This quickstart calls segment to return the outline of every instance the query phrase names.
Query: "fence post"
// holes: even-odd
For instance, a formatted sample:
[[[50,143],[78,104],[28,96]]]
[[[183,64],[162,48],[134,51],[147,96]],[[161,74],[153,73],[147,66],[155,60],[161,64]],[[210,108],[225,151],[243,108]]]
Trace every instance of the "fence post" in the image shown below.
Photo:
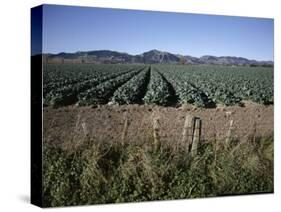
[[[230,143],[232,138],[230,137],[232,137],[233,129],[233,120],[230,120],[230,123],[229,128],[227,134],[226,141],[226,145],[230,145],[228,144]]]
[[[182,139],[181,144],[184,145],[187,151],[188,152],[189,152],[189,148],[192,143],[193,134],[194,124],[194,117],[192,115],[188,114],[187,114],[185,118],[184,126],[183,128]]]
[[[195,120],[195,126],[193,138],[191,151],[191,155],[192,157],[198,154],[197,153],[197,152],[200,140],[201,132],[201,119],[197,118]]]
[[[159,121],[159,117],[154,117],[153,122],[153,132],[154,142],[154,146],[157,147],[160,141],[159,130],[160,127],[159,124],[160,126]]]
[[[81,124],[84,136],[83,140],[82,140],[79,142],[76,143],[79,144],[79,145],[83,143],[80,142],[84,141],[82,142],[89,142],[90,140],[90,135],[88,127],[85,119],[82,119],[82,120]]]
[[[254,144],[256,140],[256,136],[257,128],[256,130],[257,126],[256,121],[254,121],[253,126],[253,140]]]
[[[127,136],[128,132],[128,130],[129,122],[127,113],[125,113],[124,116],[124,122],[122,134],[121,141],[122,141],[122,145],[124,145],[126,136]]]

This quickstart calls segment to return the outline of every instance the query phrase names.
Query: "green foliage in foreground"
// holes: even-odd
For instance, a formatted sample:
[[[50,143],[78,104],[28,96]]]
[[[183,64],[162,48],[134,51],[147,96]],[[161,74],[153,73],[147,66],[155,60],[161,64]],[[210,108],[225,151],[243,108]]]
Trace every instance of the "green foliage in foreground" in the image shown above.
[[[181,146],[162,145],[156,148],[147,144],[137,144],[133,142],[124,144],[109,142],[87,142],[71,151],[48,145],[44,145],[43,176],[43,198],[45,207],[122,202],[191,198],[250,193],[273,192],[273,138],[251,140],[246,142],[238,142],[228,147],[215,143],[202,145],[197,156],[192,158]]]

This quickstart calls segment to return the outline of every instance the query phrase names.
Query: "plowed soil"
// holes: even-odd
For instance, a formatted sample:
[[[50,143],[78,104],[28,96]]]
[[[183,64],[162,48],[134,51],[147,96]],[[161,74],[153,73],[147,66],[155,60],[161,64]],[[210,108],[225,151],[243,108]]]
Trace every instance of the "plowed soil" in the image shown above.
[[[214,141],[216,140],[223,141],[226,137],[229,127],[230,121],[233,120],[233,129],[232,136],[234,139],[245,140],[252,136],[270,136],[273,134],[274,122],[274,109],[273,105],[267,106],[249,102],[245,102],[245,106],[222,107],[211,109],[196,108],[192,106],[186,105],[178,108],[172,107],[163,107],[148,105],[124,105],[120,106],[114,105],[104,105],[96,108],[86,107],[65,107],[56,109],[49,107],[44,108],[43,114],[44,142],[49,142],[59,145],[66,145],[79,143],[87,137],[94,141],[112,141],[116,142],[120,141],[124,127],[125,119],[128,119],[128,129],[124,139],[129,142],[145,142],[151,138],[153,131],[153,121],[154,117],[158,117],[160,126],[160,140],[164,142],[176,142],[180,140],[182,136],[182,132],[186,115],[191,114],[202,119],[202,141]]]

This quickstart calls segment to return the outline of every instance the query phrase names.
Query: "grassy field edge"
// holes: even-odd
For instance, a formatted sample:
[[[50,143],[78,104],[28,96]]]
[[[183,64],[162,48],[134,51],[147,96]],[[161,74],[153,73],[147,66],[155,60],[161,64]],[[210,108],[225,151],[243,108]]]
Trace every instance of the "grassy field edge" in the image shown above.
[[[162,143],[155,145],[152,138],[146,142],[120,142],[94,141],[89,139],[77,144],[75,148],[62,148],[48,144],[44,144],[43,155],[43,200],[45,207],[80,205],[85,204],[96,204],[161,200],[196,198],[241,194],[273,193],[273,137],[254,138],[244,142],[234,141],[229,145],[217,142],[205,143],[200,146],[196,155],[192,156],[183,145],[173,145]]]

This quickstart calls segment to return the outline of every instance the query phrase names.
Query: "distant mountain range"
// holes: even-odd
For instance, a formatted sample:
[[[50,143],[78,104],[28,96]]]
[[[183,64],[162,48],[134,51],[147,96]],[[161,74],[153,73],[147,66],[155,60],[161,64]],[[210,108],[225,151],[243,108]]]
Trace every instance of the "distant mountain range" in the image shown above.
[[[163,51],[155,50],[148,51],[141,54],[136,55],[132,55],[125,53],[115,51],[107,50],[97,50],[95,51],[79,51],[75,53],[66,53],[64,52],[56,54],[44,54],[45,58],[46,58],[48,63],[124,63],[159,64],[204,64],[227,65],[240,65],[263,66],[273,66],[273,61],[264,61],[250,60],[242,57],[224,56],[217,57],[217,56],[206,55],[201,57],[194,57],[186,55],[174,54],[167,52]]]

